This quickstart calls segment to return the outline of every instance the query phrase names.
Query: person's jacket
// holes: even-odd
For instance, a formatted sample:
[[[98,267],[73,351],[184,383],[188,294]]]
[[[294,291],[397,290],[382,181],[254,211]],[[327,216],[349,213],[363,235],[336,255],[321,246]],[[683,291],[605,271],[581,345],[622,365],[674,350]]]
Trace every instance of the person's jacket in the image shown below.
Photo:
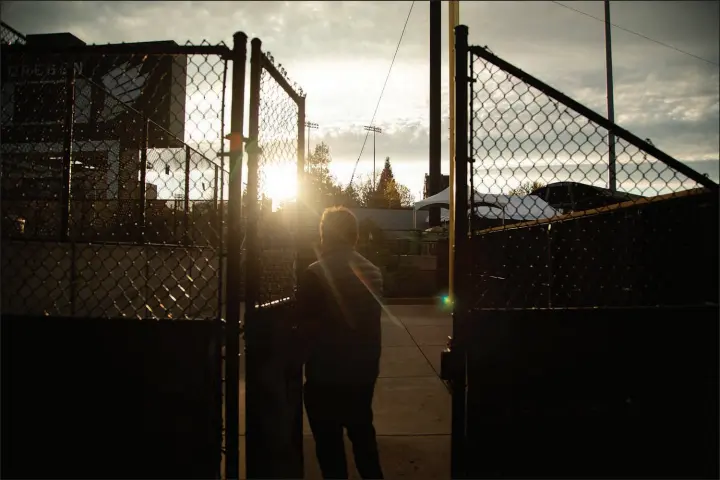
[[[298,327],[304,348],[305,374],[307,381],[339,383],[372,382],[377,378],[379,371],[379,362],[381,350],[382,276],[380,269],[350,247],[325,252],[318,261],[310,265],[299,280],[297,296],[299,308]]]

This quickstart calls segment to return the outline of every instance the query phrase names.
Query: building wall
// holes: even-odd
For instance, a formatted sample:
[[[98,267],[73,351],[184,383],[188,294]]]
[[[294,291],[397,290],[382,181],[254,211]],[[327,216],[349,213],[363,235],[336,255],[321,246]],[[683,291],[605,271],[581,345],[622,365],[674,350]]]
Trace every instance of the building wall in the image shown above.
[[[118,180],[120,176],[120,143],[116,141],[85,141],[81,142],[73,142],[73,152],[103,152],[107,154],[107,170],[105,174],[106,185],[95,187],[99,190],[105,189],[106,195],[104,198],[111,200],[118,198]],[[0,144],[0,152],[3,156],[15,154],[44,153],[62,158],[64,151],[62,143],[53,143],[39,142],[37,143],[18,143],[10,144],[4,143]],[[37,167],[30,162],[24,166],[29,173],[35,171]],[[27,199],[33,198],[33,192],[27,192]],[[62,172],[61,167],[57,171]]]

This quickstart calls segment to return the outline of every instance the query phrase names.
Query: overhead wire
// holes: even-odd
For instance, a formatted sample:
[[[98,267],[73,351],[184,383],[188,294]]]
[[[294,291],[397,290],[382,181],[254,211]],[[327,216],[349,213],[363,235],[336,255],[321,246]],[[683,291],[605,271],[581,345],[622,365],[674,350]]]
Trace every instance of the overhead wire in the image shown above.
[[[610,22],[608,23],[613,27],[665,47],[715,66],[720,66],[720,64],[670,45],[637,32]],[[557,1],[552,1],[552,3],[575,12],[591,18],[600,22],[606,23],[605,19],[600,18],[588,13],[569,6]]]
[[[374,125],[375,118],[377,113],[385,90],[394,64],[401,45],[415,2],[414,0],[411,4],[399,39],[389,68],[376,106],[371,120],[370,125]],[[348,186],[352,185],[357,168],[366,144],[369,137],[370,131],[367,131],[362,145],[360,153],[354,167]]]

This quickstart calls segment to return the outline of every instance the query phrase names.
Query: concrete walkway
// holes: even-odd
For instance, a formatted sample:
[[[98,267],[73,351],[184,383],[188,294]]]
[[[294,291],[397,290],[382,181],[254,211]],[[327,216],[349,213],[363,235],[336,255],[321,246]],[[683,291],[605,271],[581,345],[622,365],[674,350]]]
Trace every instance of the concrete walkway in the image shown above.
[[[445,384],[439,379],[440,355],[452,331],[450,315],[430,305],[395,305],[389,307],[383,318],[383,348],[380,377],[377,383],[374,401],[375,424],[385,479],[450,479],[450,459],[451,399]],[[304,431],[305,479],[313,480],[322,478],[315,458],[314,443],[305,417]],[[351,477],[359,479],[353,463],[350,445],[346,439],[346,447]],[[244,417],[244,380],[241,385],[241,432],[245,432]],[[244,435],[241,439],[241,452],[244,452]],[[241,476],[245,474],[243,457]]]
[[[450,314],[439,312],[433,306],[398,305],[389,307],[389,312],[383,317],[383,347],[380,378],[377,383],[374,401],[375,424],[385,479],[450,479],[450,421],[451,407],[450,396],[444,383],[439,379],[440,363],[440,354],[452,332]],[[314,445],[310,430],[305,422],[305,478],[314,480],[322,478],[315,458]],[[351,478],[360,478],[354,470],[350,445],[346,440],[346,449],[351,469]],[[394,316],[399,325],[391,321],[390,316]]]

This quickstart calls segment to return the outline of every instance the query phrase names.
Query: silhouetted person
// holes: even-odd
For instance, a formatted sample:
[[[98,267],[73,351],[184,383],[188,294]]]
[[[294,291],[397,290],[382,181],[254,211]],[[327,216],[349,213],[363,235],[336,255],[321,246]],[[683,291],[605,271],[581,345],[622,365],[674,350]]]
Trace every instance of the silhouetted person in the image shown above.
[[[382,277],[380,269],[354,250],[359,236],[356,217],[346,208],[335,207],[325,210],[320,224],[321,250],[318,261],[310,265],[299,281],[298,296],[301,317],[299,327],[305,346],[305,380],[304,399],[309,422],[316,443],[316,454],[325,479],[347,479],[348,475],[343,438],[343,427],[352,443],[356,466],[363,479],[383,479],[379,458],[373,421],[372,402],[381,352],[381,311]]]

